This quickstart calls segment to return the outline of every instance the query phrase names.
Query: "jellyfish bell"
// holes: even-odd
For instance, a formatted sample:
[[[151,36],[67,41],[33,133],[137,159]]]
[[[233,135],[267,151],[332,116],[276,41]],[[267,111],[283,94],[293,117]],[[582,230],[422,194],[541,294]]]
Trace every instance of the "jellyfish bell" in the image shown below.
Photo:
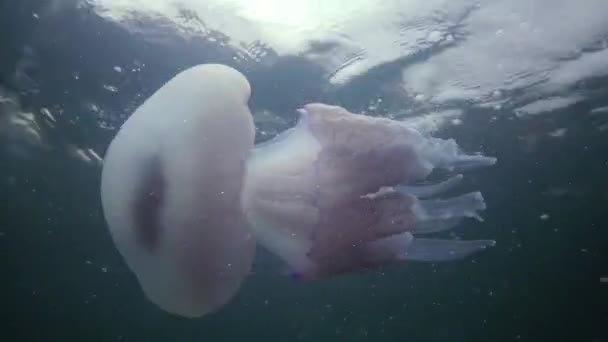
[[[104,215],[115,245],[134,274],[148,299],[164,310],[174,314],[189,317],[200,316],[217,310],[235,296],[251,267],[255,250],[255,239],[247,225],[242,209],[241,193],[245,174],[247,157],[254,144],[254,123],[247,104],[250,94],[250,85],[241,73],[225,65],[207,64],[193,67],[179,73],[160,88],[139,107],[122,126],[107,150],[102,171],[101,196]]]

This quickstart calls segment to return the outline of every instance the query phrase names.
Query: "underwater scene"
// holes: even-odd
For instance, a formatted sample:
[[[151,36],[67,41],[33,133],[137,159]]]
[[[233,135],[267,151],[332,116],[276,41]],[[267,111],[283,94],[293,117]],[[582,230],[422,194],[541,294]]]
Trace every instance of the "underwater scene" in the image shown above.
[[[608,342],[608,48],[608,2],[601,0],[392,0],[313,1],[243,0],[5,0],[0,2],[0,245],[3,269],[0,341],[465,341],[573,341]]]

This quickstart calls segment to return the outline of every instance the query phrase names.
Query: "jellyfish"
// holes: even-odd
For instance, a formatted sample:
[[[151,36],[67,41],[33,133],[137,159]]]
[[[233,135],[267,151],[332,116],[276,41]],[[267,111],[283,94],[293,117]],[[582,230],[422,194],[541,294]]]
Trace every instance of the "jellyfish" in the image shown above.
[[[479,218],[478,212],[485,209],[484,199],[478,191],[450,198],[440,197],[463,179],[461,173],[434,184],[423,183],[435,168],[457,172],[494,164],[497,159],[479,154],[464,154],[454,140],[435,138],[417,131],[403,122],[351,113],[342,107],[312,102],[299,109],[300,119],[296,125],[268,142],[255,146],[253,119],[247,104],[252,88],[243,74],[225,65],[203,64],[182,71],[160,88],[137,109],[122,126],[108,147],[102,169],[101,194],[104,216],[114,243],[148,299],[167,312],[186,317],[198,317],[218,310],[236,296],[252,267],[257,243],[285,262],[292,275],[306,279],[314,279],[373,269],[391,263],[406,261],[434,262],[461,259],[493,245],[493,240],[453,240],[419,237],[423,235],[452,229],[466,218]]]
[[[247,104],[250,94],[250,85],[242,74],[224,65],[208,64],[193,67],[179,73],[148,98],[125,122],[108,147],[103,164],[101,184],[101,196],[104,215],[114,243],[129,267],[134,273],[147,298],[167,312],[184,317],[197,317],[218,310],[236,295],[245,277],[249,274],[257,242],[248,226],[242,208],[241,195],[245,174],[247,157],[254,145],[254,123]]]
[[[403,122],[351,113],[342,107],[319,103],[311,103],[298,110],[301,116],[295,127],[256,147],[249,158],[243,193],[245,213],[260,244],[282,259],[287,265],[289,274],[302,279],[316,279],[352,272],[371,270],[387,264],[403,261],[437,262],[461,259],[495,244],[493,240],[455,240],[419,237],[428,234],[442,232],[453,228],[466,218],[480,218],[478,212],[486,208],[483,196],[477,191],[449,198],[438,197],[459,183],[463,176],[459,173],[435,184],[423,183],[435,168],[458,172],[478,167],[494,165],[496,158],[475,154],[464,154],[453,139],[445,140],[429,136],[414,129]]]

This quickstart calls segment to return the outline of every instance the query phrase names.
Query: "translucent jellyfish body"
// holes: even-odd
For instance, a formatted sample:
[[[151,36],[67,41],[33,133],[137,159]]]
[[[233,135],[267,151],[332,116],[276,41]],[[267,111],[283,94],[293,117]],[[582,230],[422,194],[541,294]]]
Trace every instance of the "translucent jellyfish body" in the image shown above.
[[[426,136],[401,122],[353,114],[341,107],[315,103],[300,109],[301,117],[297,125],[269,142],[254,147],[254,123],[247,104],[251,92],[249,82],[241,73],[227,66],[208,64],[189,68],[171,79],[141,105],[122,126],[106,152],[102,173],[101,194],[104,215],[115,245],[136,277],[147,298],[165,311],[188,317],[200,316],[218,310],[236,295],[250,271],[257,241],[284,261],[295,275],[311,279],[358,271],[404,260],[441,261],[462,258],[494,244],[491,240],[460,241],[423,238],[418,236],[454,228],[463,218],[475,217],[486,207],[481,193],[474,192],[447,199],[434,198],[452,187],[463,178],[458,174],[438,184],[419,185],[435,168],[462,170],[495,164],[496,158],[463,154],[455,142]]]

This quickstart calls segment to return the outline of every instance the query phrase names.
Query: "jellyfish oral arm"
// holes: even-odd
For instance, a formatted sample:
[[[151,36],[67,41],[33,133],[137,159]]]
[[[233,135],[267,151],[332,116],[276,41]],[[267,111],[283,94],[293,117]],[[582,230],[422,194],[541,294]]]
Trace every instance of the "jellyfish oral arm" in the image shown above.
[[[437,184],[419,184],[436,168],[459,171],[495,164],[496,158],[463,154],[453,140],[444,140],[426,136],[396,121],[353,114],[341,107],[322,104],[310,104],[299,110],[301,116],[297,125],[268,143],[257,147],[249,159],[244,195],[246,213],[260,244],[284,260],[294,273],[306,278],[316,278],[373,268],[390,263],[408,260],[433,262],[461,259],[495,244],[492,240],[463,241],[419,238],[415,235],[434,233],[454,228],[465,218],[480,218],[478,212],[485,209],[485,202],[480,192],[473,192],[448,199],[433,198],[456,186],[463,176],[459,174]]]

